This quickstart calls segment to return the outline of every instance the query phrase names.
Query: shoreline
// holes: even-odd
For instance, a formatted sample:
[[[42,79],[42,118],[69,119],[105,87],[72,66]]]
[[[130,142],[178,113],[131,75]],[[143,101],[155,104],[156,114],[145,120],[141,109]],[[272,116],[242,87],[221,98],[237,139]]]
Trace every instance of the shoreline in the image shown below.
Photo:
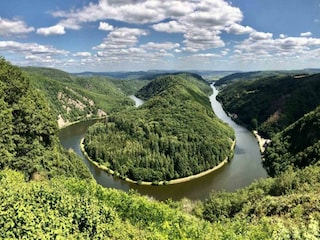
[[[60,132],[60,130],[76,124],[82,122],[94,120],[101,120],[106,118],[104,117],[95,117],[93,118],[83,119],[71,122],[69,122],[61,126],[58,125],[58,129]]]
[[[252,131],[254,135],[257,140],[259,147],[261,155],[262,154],[263,154],[265,150],[267,145],[269,144],[271,140],[269,139],[267,139],[263,138],[259,135],[257,130],[254,130]]]
[[[127,182],[132,183],[139,185],[149,186],[154,185],[170,185],[182,183],[194,180],[204,176],[213,172],[221,168],[226,164],[229,162],[229,157],[226,157],[224,160],[214,167],[205,171],[201,172],[197,174],[186,177],[171,180],[167,181],[166,180],[162,181],[160,181],[156,184],[154,184],[154,182],[141,181],[137,181],[127,178],[121,180],[123,180]],[[116,173],[112,170],[92,160],[87,153],[84,148],[84,138],[82,138],[80,142],[80,148],[85,157],[98,168],[101,170],[105,171],[110,174],[114,176],[115,174]],[[234,140],[231,145],[231,149],[233,152],[236,144],[236,140]]]

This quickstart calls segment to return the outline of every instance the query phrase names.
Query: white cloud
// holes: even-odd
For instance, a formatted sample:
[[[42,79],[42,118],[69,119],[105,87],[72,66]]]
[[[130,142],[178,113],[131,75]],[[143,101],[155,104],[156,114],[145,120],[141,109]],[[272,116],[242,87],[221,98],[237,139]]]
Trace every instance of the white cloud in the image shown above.
[[[307,62],[314,61],[313,57],[314,57],[316,53],[315,49],[320,48],[320,38],[302,37],[288,37],[284,34],[280,34],[279,38],[273,38],[272,34],[268,33],[258,32],[250,34],[249,38],[239,43],[234,46],[234,59],[237,59],[243,63],[248,63],[265,68],[271,66],[277,69],[282,68],[289,65],[294,66],[294,62],[297,66]],[[299,59],[300,63],[297,62]]]
[[[233,6],[228,2],[224,0],[173,0],[169,1],[159,0],[130,0],[126,1],[122,0],[118,1],[112,0],[99,0],[98,3],[91,3],[85,7],[67,12],[62,11],[54,12],[53,16],[60,18],[59,25],[76,30],[81,28],[83,23],[99,21],[110,19],[135,24],[152,24],[153,29],[160,32],[175,33],[182,33],[185,39],[185,50],[191,52],[224,46],[225,44],[219,35],[224,31],[233,34],[247,34],[254,31],[250,26],[243,26],[240,24],[243,18],[243,14],[239,8]],[[100,21],[99,30],[113,31],[112,26]],[[112,43],[111,48],[115,47],[118,44]],[[204,42],[199,40],[204,38]],[[106,46],[102,44],[100,48]]]
[[[178,21],[173,20],[168,22],[155,24],[152,27],[153,29],[160,32],[175,33],[182,33],[187,31],[187,26],[178,22]]]
[[[234,23],[242,21],[243,17],[242,13],[239,8],[233,7],[227,2],[223,0],[217,0],[215,1],[209,0],[198,1],[192,13],[184,16],[183,19],[185,21],[199,27],[210,27],[214,26],[223,27],[228,26]]]
[[[113,26],[105,22],[100,22],[98,30],[99,28],[99,30],[108,31],[112,31],[114,29]]]
[[[194,57],[207,58],[211,58],[222,57],[218,54],[210,53],[202,53],[200,54],[195,54],[191,56]]]
[[[300,36],[303,37],[311,37],[312,35],[312,33],[310,32],[303,32],[305,33],[301,33]]]
[[[170,50],[181,47],[179,43],[167,42],[159,43],[151,42],[147,42],[149,43],[140,46],[140,47],[151,50],[159,50],[163,49],[166,50]]]
[[[66,55],[70,52],[64,50],[60,50],[50,46],[41,45],[36,43],[22,43],[14,41],[0,41],[0,50],[3,51],[7,51],[7,52],[23,54],[30,55]]]
[[[109,33],[106,39],[104,39],[103,43],[93,48],[95,50],[119,49],[122,49],[134,46],[138,41],[138,37],[143,36],[145,36],[149,33],[145,30],[136,28],[118,28],[113,31]]]
[[[32,32],[35,30],[33,27],[28,27],[23,21],[14,19],[15,20],[10,20],[3,18],[0,17],[0,36],[9,37],[7,36],[17,35],[21,35]]]
[[[61,25],[57,24],[59,25],[55,25],[50,27],[42,28],[38,28],[36,32],[38,34],[46,36],[53,35],[62,35],[66,33],[65,30],[65,28]]]
[[[74,54],[73,55],[73,56],[80,57],[91,57],[92,54],[89,52],[78,52]]]
[[[191,3],[187,1],[172,0],[170,1],[162,1],[163,6],[164,10],[165,11],[167,16],[176,17],[181,17],[191,13],[194,9],[194,4],[196,3]]]
[[[255,31],[250,34],[250,38],[255,41],[270,39],[272,39],[273,35],[272,33],[259,32]]]
[[[254,31],[254,29],[248,26],[243,26],[239,24],[235,23],[230,26],[225,28],[228,33],[240,35],[238,34],[248,34]]]
[[[228,55],[230,51],[230,49],[226,49],[228,48],[225,49],[221,51],[221,55],[224,56]]]
[[[198,51],[221,47],[225,46],[225,44],[220,37],[217,32],[210,30],[212,31],[205,29],[194,29],[194,31],[191,31],[184,34],[184,36],[186,40],[183,41],[186,47],[183,48],[184,51],[189,52],[198,52]]]

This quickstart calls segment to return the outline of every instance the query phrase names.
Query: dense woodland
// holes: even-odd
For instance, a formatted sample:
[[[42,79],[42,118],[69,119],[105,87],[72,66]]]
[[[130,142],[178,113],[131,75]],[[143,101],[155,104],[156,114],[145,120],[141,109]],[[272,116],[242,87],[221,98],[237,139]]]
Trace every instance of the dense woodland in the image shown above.
[[[0,200],[0,239],[7,239],[216,239],[320,239],[320,211],[319,207],[320,177],[320,166],[310,160],[307,166],[298,164],[293,167],[282,167],[288,165],[288,161],[278,161],[290,155],[292,160],[302,152],[308,159],[311,155],[304,150],[317,144],[318,131],[312,131],[318,127],[319,112],[318,108],[275,136],[283,141],[285,146],[273,139],[275,145],[269,148],[272,154],[278,153],[277,165],[282,165],[275,174],[275,177],[261,180],[235,192],[213,191],[210,197],[204,202],[195,202],[185,199],[178,202],[169,200],[160,202],[141,196],[134,192],[127,193],[112,189],[107,189],[95,183],[89,175],[82,162],[74,153],[62,150],[57,137],[56,109],[52,108],[52,103],[43,90],[36,89],[29,76],[3,59],[0,59]],[[39,77],[38,81],[42,81],[43,77]],[[320,159],[316,155],[312,155],[316,159]]]
[[[264,156],[265,159],[264,164],[270,176],[279,175],[290,167],[299,168],[303,168],[309,165],[318,163],[320,159],[320,107],[317,107],[315,110],[305,115],[300,119],[280,133],[273,137],[271,142],[266,149]]]
[[[289,169],[300,169],[310,165],[318,164],[320,157],[320,126],[319,122],[320,102],[320,74],[311,74],[313,75],[275,76],[253,80],[239,80],[228,85],[219,93],[219,98],[223,103],[226,110],[234,115],[235,113],[238,121],[245,124],[253,129],[258,129],[261,135],[271,138],[271,143],[265,148],[263,165],[270,176],[277,176]]]
[[[63,150],[59,143],[57,135],[58,131],[57,123],[54,117],[52,110],[41,92],[32,87],[30,81],[18,68],[11,65],[2,58],[0,60],[0,145],[0,169],[10,168],[22,171],[27,179],[35,177],[42,178],[50,178],[54,176],[62,174],[68,176],[78,176],[88,178],[89,173],[83,162],[74,153]]]
[[[207,95],[211,90],[209,86],[204,80],[188,74],[161,76],[141,89],[136,95],[147,100],[141,108],[124,111],[110,115],[105,123],[99,123],[89,128],[85,138],[85,150],[93,160],[111,169],[124,178],[129,178],[136,181],[146,181],[150,182],[167,181],[196,174],[214,167],[224,160],[232,155],[231,145],[234,138],[233,131],[216,117],[213,112]]]
[[[256,80],[244,80],[235,82],[227,86],[218,96],[227,112],[231,113],[235,120],[251,129],[256,129],[265,137],[269,138],[281,131],[299,119],[305,114],[315,109],[320,103],[320,74],[315,74],[311,75],[277,75],[265,78],[260,78]]]

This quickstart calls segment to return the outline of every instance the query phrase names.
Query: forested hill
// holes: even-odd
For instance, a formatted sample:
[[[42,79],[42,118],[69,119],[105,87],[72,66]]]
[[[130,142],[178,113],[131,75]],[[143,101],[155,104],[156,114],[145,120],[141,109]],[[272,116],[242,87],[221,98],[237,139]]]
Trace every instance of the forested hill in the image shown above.
[[[285,72],[281,71],[254,71],[252,72],[240,72],[231,74],[221,78],[217,81],[215,83],[216,86],[219,86],[245,80],[255,80],[261,78],[273,76],[278,75],[282,73],[282,74]]]
[[[282,130],[299,119],[305,114],[315,109],[320,103],[320,74],[312,75],[280,76],[275,76],[256,80],[240,81],[228,85],[219,93],[218,98],[223,104],[224,108],[235,117],[237,121],[252,129],[258,129],[261,134],[269,138],[278,132]]]
[[[210,90],[209,86],[205,82],[194,79],[190,80],[184,78],[185,75],[168,75],[156,79],[140,90],[138,95],[148,99],[141,107],[110,115],[108,122],[96,124],[90,128],[85,138],[85,149],[93,160],[115,171],[123,178],[128,177],[136,181],[142,181],[157,182],[163,180],[169,180],[188,176],[202,172],[217,165],[232,154],[231,147],[234,136],[232,129],[218,119],[213,112],[208,97],[193,81]]]
[[[54,115],[41,92],[37,91],[30,83],[30,80],[17,68],[8,63],[2,58],[0,58],[0,169],[10,168],[22,171],[27,179],[34,178],[49,178],[59,175],[72,176],[89,177],[89,173],[82,161],[73,153],[63,151],[58,141],[57,132],[58,130]]]
[[[314,164],[320,161],[320,107],[317,107],[314,111],[310,112],[280,133],[276,135],[268,146],[265,152],[265,158],[264,165],[269,174],[272,176],[278,175],[286,170],[290,167],[299,168],[303,168],[309,165]]]
[[[162,91],[167,89],[171,86],[177,83],[178,78],[172,78],[168,79],[164,78],[160,78],[167,75],[163,74],[162,75],[155,77],[152,82],[139,90],[136,94],[137,97],[141,98],[146,100],[147,99],[158,94],[161,94]],[[208,82],[205,81],[200,75],[192,73],[175,73],[169,75],[173,76],[177,76],[184,79],[190,83],[191,84],[195,85],[200,90],[207,95],[209,95],[212,93],[212,89],[208,86]]]
[[[79,120],[84,120],[89,118],[106,116],[109,112],[118,111],[134,105],[132,100],[127,97],[127,94],[132,94],[147,83],[147,81],[142,81],[116,80],[108,77],[96,76],[76,76],[56,69],[32,67],[26,67],[22,69],[30,79],[33,86],[42,92],[53,109],[56,117],[59,121],[61,127],[71,122]]]
[[[243,72],[239,72],[231,74],[221,78],[217,81],[215,82],[216,86],[219,86],[236,82],[240,81],[257,80],[263,78],[277,77],[292,76],[299,76],[313,74],[320,73],[320,69],[305,69],[301,70],[292,70],[284,71],[286,70],[272,71],[261,71]]]

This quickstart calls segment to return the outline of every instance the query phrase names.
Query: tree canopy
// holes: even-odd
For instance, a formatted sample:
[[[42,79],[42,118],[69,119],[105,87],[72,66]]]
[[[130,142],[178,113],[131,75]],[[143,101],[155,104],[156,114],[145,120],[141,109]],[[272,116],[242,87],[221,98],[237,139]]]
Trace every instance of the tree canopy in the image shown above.
[[[58,130],[56,120],[50,107],[41,92],[35,89],[31,86],[30,81],[22,72],[19,68],[13,66],[0,57],[0,150],[0,169],[10,168],[19,170],[25,173],[27,179],[34,177],[37,175],[43,177],[50,177],[61,174],[72,176],[89,177],[89,174],[82,161],[73,153],[62,150],[58,140],[57,134]]]
[[[136,95],[148,100],[140,108],[124,111],[110,115],[106,123],[99,123],[90,128],[85,138],[85,149],[93,160],[115,171],[123,177],[138,181],[145,181],[154,182],[179,178],[196,174],[214,167],[224,160],[232,155],[231,147],[234,136],[232,129],[217,118],[212,110],[208,97],[193,81],[207,89],[211,88],[203,81],[194,79],[190,81],[179,75],[170,75],[157,78],[140,90]]]
[[[264,156],[265,160],[264,165],[270,176],[278,175],[290,167],[299,168],[303,168],[309,165],[318,163],[320,160],[320,107],[317,107],[315,110],[310,112],[278,134],[273,137],[271,143],[267,147]]]
[[[218,98],[222,103],[227,112],[231,113],[238,122],[251,129],[256,127],[260,134],[268,138],[283,130],[291,124],[295,122],[305,114],[315,109],[320,103],[320,74],[315,74],[311,75],[284,75],[286,76],[276,75],[264,78],[260,78],[255,80],[244,80],[229,84],[219,92]]]

